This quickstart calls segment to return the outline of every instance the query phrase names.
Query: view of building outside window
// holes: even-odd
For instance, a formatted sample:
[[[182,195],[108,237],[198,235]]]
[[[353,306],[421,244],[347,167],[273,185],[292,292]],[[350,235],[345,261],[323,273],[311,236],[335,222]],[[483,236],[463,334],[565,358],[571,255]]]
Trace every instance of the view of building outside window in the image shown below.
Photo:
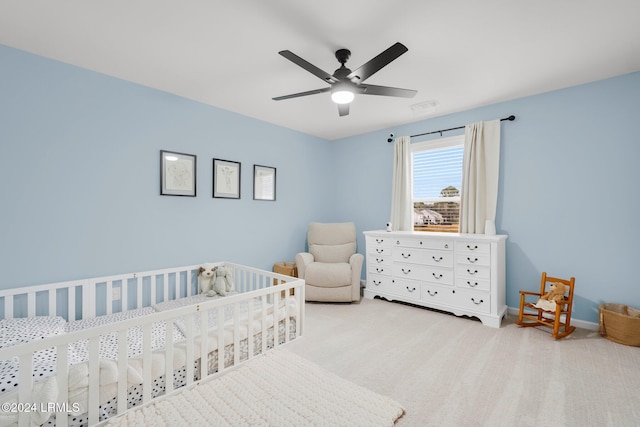
[[[460,194],[462,179],[463,146],[457,146],[417,151],[412,152],[413,162],[413,177],[414,227],[415,231],[459,232]]]

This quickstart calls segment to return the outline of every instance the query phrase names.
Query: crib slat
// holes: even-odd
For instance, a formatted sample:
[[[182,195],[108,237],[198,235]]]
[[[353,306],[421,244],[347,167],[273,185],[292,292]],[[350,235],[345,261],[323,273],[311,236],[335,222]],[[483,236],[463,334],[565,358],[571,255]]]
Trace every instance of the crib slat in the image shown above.
[[[201,311],[200,320],[200,337],[201,341],[200,362],[200,380],[204,379],[208,373],[208,320],[209,312],[206,310]]]
[[[151,294],[150,292],[151,298],[151,305],[155,305],[157,303],[156,296],[156,287],[157,283],[156,276],[154,273],[151,277]]]
[[[3,298],[4,302],[4,308],[5,318],[9,319],[14,317],[13,308],[14,301],[14,297],[12,295],[8,295]]]
[[[225,346],[224,339],[224,307],[217,307],[217,328],[218,350],[218,368],[217,372],[220,373],[224,368],[224,361],[225,357],[224,346]]]
[[[148,403],[151,398],[152,379],[151,372],[152,351],[151,348],[151,335],[152,323],[145,323],[143,326],[143,397],[143,404]]]
[[[173,362],[174,348],[173,330],[174,326],[173,319],[168,319],[166,327],[165,350],[165,395],[169,394],[173,391],[174,387]]]
[[[143,294],[142,283],[140,279],[140,277],[136,277],[136,281],[135,279],[136,285],[137,295],[135,308],[142,308],[143,304],[142,297],[143,299]]]
[[[187,296],[191,296],[194,295],[193,278],[193,270],[189,270],[187,274]]]
[[[281,292],[276,292],[272,294],[273,300],[273,341],[274,339],[273,346],[274,349],[279,347],[279,327],[278,329],[279,321],[279,308]]]
[[[121,288],[121,307],[120,311],[124,312],[125,311],[129,310],[128,305],[128,287],[126,286],[127,280],[128,279],[122,279],[120,284]]]
[[[193,383],[194,379],[194,335],[193,330],[194,316],[193,314],[189,314],[185,316],[186,327],[185,330],[187,339],[186,340],[186,384],[187,386]]]
[[[108,281],[107,283],[106,298],[106,314],[108,315],[112,314],[113,310],[113,281]]]
[[[67,317],[68,321],[79,320],[78,314],[76,310],[76,286],[72,286],[68,288],[68,298]],[[84,315],[84,310],[83,313]]]
[[[69,375],[68,373],[69,369],[68,358],[68,344],[62,344],[57,346],[56,347],[57,360],[56,363],[56,379],[58,386],[58,395],[57,402],[68,403],[68,379]],[[56,411],[56,427],[68,427],[68,412]],[[68,408],[60,407],[57,409],[74,409],[68,406]]]
[[[261,300],[262,305],[261,309],[261,313],[262,343],[262,354],[266,353],[267,349],[267,295],[262,295]]]
[[[234,330],[234,366],[238,366],[240,359],[240,328],[239,307],[239,303],[235,303],[233,306],[234,316],[234,326],[233,324]]]
[[[168,301],[169,280],[169,276],[166,272],[164,275],[163,285],[164,287],[163,292],[164,290],[162,302],[167,301]]]
[[[89,338],[89,378],[95,379],[97,380],[89,381],[88,400],[88,422],[90,426],[98,423],[99,413],[99,377],[100,369],[99,362],[100,364],[99,355],[99,342],[100,336]]]
[[[253,325],[254,327],[254,319],[253,310],[254,300],[250,298],[247,303],[248,304],[247,311],[248,323],[247,327],[248,353],[248,358],[253,357],[254,353],[254,341],[253,336],[254,330]]]
[[[127,410],[127,391],[128,387],[127,380],[127,352],[128,344],[127,335],[128,329],[118,330],[117,337],[118,335],[118,380],[117,403],[117,413],[120,414]]]
[[[55,316],[57,315],[56,311],[57,303],[57,293],[56,289],[52,289],[47,291],[48,305],[48,315],[51,316]]]
[[[22,403],[29,403],[33,401],[32,396],[33,382],[32,371],[33,365],[32,354],[24,354],[19,356],[19,380],[18,401]],[[25,411],[19,413],[18,423],[19,427],[25,427],[30,425],[29,420],[31,414]]]
[[[27,313],[29,317],[32,317],[36,315],[36,303],[35,305],[36,296],[35,292],[29,292],[27,295]]]

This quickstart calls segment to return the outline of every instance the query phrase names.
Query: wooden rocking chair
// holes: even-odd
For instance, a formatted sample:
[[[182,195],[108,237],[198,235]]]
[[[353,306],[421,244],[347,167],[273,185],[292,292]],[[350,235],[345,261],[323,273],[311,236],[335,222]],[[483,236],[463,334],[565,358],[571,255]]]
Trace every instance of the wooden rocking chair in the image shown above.
[[[565,337],[572,333],[576,328],[570,324],[574,291],[575,278],[571,277],[569,280],[546,276],[548,275],[543,271],[542,275],[539,293],[520,290],[520,305],[517,325],[524,327],[546,326],[553,329],[552,338],[559,339]],[[568,289],[568,294],[563,302],[556,303],[555,312],[544,310],[535,306],[538,299],[549,291],[548,284],[559,282],[565,284]],[[527,296],[533,296],[535,300],[527,301]]]

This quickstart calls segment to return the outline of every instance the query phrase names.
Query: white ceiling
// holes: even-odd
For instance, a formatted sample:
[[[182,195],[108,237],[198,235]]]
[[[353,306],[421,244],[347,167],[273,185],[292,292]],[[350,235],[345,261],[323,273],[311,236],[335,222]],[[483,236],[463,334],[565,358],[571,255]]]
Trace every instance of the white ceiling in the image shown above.
[[[0,0],[0,43],[133,82],[331,140],[476,107],[640,70],[640,0],[367,0],[133,0]],[[349,48],[352,54],[347,66],[354,70],[396,42],[404,43],[410,50],[369,79],[365,83],[419,90],[414,99],[361,95],[356,97],[349,116],[340,117],[328,93],[275,102],[272,97],[326,87],[326,83],[277,54],[281,50],[289,50],[331,74],[339,65],[333,54],[338,48]],[[437,112],[416,114],[409,106],[435,99],[439,105]]]

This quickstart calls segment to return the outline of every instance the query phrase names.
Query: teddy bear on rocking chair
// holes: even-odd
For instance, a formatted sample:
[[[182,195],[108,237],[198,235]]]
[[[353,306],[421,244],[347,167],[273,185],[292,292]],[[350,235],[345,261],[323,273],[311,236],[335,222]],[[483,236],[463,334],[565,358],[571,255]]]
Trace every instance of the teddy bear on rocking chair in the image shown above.
[[[543,310],[548,311],[555,312],[557,303],[561,303],[565,300],[564,296],[568,289],[568,287],[562,283],[558,282],[550,283],[550,290],[539,299],[534,306]]]

